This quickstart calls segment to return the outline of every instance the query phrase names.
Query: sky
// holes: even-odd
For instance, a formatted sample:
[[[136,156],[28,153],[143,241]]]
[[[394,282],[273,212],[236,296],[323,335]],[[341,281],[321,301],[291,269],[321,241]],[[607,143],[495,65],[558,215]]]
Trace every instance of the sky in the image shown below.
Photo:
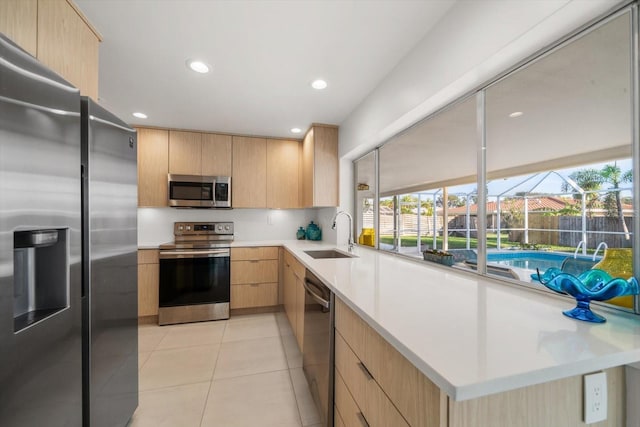
[[[532,191],[536,193],[551,194],[560,193],[563,181],[557,174],[550,174],[541,183],[540,181],[547,172],[537,174],[539,175],[524,183],[521,182],[535,174],[530,174],[517,177],[496,180],[488,182],[488,190],[489,196],[494,196],[499,195],[511,189],[506,195],[513,195],[518,192],[527,191]],[[572,173],[579,170],[588,168],[601,169],[607,164],[611,164],[614,162],[603,162],[572,168],[558,170],[554,171],[565,178]],[[449,187],[449,194],[466,194],[476,191],[477,184],[468,184],[453,187]],[[631,159],[623,159],[616,162],[623,173],[633,168]],[[626,197],[631,196],[631,191],[624,191],[621,196]],[[631,184],[624,184],[623,186],[631,187]],[[607,188],[606,184],[603,189]]]

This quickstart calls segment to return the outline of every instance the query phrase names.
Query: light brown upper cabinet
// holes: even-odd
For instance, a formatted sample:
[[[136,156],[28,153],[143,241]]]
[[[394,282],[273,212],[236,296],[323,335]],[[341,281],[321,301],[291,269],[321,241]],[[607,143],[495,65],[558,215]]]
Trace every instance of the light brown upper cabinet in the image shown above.
[[[338,127],[329,125],[314,124],[307,133],[303,141],[302,154],[302,178],[301,195],[302,207],[319,207],[338,206],[339,202],[338,190],[339,182],[338,147]]]
[[[46,65],[57,72],[75,86],[79,88],[82,94],[98,99],[98,53],[100,37],[72,3],[65,0],[38,0],[37,58]]]
[[[38,0],[0,0],[0,31],[33,56],[37,56],[37,42],[38,4]]]
[[[169,134],[169,174],[216,176],[231,176],[231,150],[232,140],[231,136],[227,135],[171,130]]]
[[[299,172],[300,142],[293,140],[285,140],[267,139],[267,208],[278,208],[283,209],[300,207],[299,196]]]
[[[235,208],[267,208],[267,203],[266,191],[267,185],[267,140],[264,138],[246,137],[233,136],[232,177],[232,206]]]
[[[190,132],[169,130],[169,174],[196,175],[201,175],[202,165],[202,134],[197,132]]]
[[[75,86],[79,88],[82,94],[98,100],[98,51],[101,37],[71,0],[0,0],[0,31],[10,38],[24,49]]]
[[[202,175],[209,176],[232,176],[232,136],[226,135],[207,133],[202,133]]]
[[[138,206],[143,207],[161,207],[168,206],[168,191],[167,187],[169,130],[157,129],[137,128],[138,136]]]

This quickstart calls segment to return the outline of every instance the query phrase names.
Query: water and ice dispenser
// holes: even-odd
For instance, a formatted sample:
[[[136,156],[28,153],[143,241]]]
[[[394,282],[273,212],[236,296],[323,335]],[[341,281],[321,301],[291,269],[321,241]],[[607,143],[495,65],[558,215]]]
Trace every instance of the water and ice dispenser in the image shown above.
[[[62,310],[69,306],[69,229],[64,227],[59,229],[14,231],[14,332],[17,332]]]

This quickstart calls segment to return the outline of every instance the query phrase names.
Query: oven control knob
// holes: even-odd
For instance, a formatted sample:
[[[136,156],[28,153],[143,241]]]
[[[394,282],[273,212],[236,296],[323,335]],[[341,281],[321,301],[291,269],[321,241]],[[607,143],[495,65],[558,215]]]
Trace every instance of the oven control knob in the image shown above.
[[[231,226],[227,225],[224,227],[225,231],[229,231],[230,229],[230,227]]]
[[[184,227],[183,225],[179,225],[178,228],[179,231],[184,231]]]
[[[191,226],[189,225],[187,225],[186,228],[187,231],[191,231]]]
[[[223,228],[222,225],[218,225],[217,227],[217,231],[222,231]]]

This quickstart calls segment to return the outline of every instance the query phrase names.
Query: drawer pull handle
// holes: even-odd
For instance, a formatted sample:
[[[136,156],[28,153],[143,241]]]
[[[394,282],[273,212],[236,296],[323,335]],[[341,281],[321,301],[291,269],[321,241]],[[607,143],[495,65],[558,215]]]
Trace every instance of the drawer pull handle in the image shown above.
[[[257,263],[260,261],[258,260],[249,260],[250,263]]]
[[[362,362],[358,362],[358,365],[368,378],[370,380],[374,379],[373,375],[370,372],[366,366]]]
[[[259,285],[259,283],[251,283],[250,286],[254,287],[258,287]]]
[[[358,418],[360,421],[363,427],[369,427],[369,424],[366,419],[363,413],[362,412],[358,412]]]

